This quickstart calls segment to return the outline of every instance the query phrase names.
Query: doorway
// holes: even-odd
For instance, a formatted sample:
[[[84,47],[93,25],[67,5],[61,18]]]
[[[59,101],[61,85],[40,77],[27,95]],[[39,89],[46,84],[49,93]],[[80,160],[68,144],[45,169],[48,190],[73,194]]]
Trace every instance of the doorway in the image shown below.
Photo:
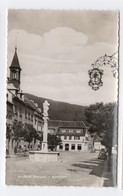
[[[65,151],[69,151],[69,144],[65,144]]]

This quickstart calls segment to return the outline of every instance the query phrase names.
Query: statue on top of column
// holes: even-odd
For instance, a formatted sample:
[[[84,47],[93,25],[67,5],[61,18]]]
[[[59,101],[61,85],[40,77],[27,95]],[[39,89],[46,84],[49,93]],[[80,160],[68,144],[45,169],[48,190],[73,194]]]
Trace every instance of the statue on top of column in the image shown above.
[[[50,104],[49,104],[47,100],[43,103],[43,115],[47,117],[48,117],[48,112]]]

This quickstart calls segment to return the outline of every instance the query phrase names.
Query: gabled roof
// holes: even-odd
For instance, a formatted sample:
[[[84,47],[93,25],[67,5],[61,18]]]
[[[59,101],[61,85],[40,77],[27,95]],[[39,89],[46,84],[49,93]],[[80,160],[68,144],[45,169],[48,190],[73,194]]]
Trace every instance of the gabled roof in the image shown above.
[[[15,53],[11,64],[9,68],[17,68],[21,70],[20,65],[18,58],[17,52],[17,48],[15,48]]]
[[[87,128],[84,123],[83,121],[69,121],[55,120],[49,120],[48,125],[49,123],[49,127],[57,127],[61,128],[59,127],[64,128],[64,127],[67,128]]]
[[[54,120],[49,120],[48,123],[48,127],[49,129],[53,128],[55,129],[55,133],[59,135],[74,136],[85,136],[86,130],[87,127],[85,125],[83,121],[70,121]]]

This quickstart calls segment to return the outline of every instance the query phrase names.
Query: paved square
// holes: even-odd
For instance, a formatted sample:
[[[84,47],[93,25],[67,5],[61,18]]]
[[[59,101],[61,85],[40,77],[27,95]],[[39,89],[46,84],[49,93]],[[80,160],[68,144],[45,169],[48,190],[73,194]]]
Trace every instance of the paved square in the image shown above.
[[[29,157],[21,157],[7,158],[6,161],[6,184],[9,185],[28,185],[49,186],[91,186],[96,187],[103,186],[104,182],[103,176],[105,164],[105,161],[102,161],[97,159],[98,153],[80,152],[61,152],[60,154],[59,161],[50,163],[32,162],[27,158]]]

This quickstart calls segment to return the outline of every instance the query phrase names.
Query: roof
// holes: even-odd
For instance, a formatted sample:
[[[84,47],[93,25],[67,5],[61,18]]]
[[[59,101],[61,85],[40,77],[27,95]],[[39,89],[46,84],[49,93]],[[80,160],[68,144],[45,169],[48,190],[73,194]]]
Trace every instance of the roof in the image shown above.
[[[14,83],[8,83],[7,86],[7,90],[17,90],[17,88],[12,84]]]
[[[21,70],[20,65],[18,58],[17,52],[17,48],[15,48],[15,53],[11,64],[9,68],[17,68]]]
[[[67,129],[63,130],[64,129],[60,129],[57,131],[57,135],[68,136],[85,136],[86,130],[84,129],[82,129],[78,128],[80,129],[75,130],[77,129],[73,129],[71,130]]]
[[[66,135],[71,136],[85,136],[86,128],[87,128],[84,123],[83,121],[70,121],[54,120],[49,120],[48,123],[48,127],[49,129],[53,129],[53,128],[55,129],[55,133],[59,135],[63,135],[66,136],[64,135],[68,136]]]
[[[30,107],[36,111],[39,112],[38,108],[37,108],[33,102],[34,101],[29,100],[28,98],[24,96],[24,101],[26,104],[26,105]]]
[[[48,125],[49,123],[49,127],[53,127],[64,128],[87,128],[83,121],[69,121],[55,120],[49,120]]]
[[[26,106],[39,113],[41,113],[38,109],[33,102],[26,97],[24,95],[24,100],[20,99],[19,97],[15,95],[13,98],[15,100]]]

